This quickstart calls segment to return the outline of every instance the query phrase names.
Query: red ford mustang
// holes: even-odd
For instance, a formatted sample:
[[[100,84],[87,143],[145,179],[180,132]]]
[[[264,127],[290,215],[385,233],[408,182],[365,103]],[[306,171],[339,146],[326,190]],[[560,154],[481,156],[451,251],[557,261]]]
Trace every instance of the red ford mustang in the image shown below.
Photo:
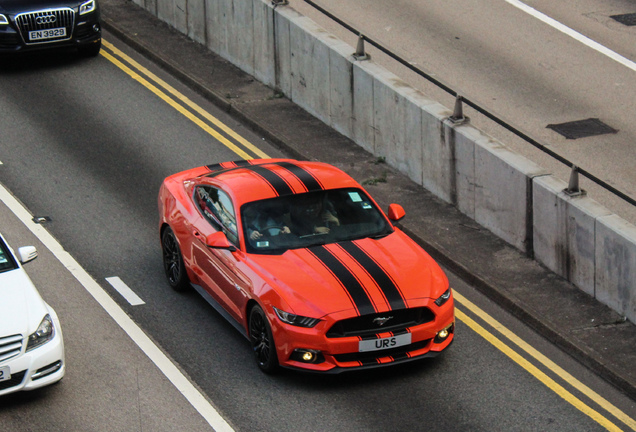
[[[328,164],[281,159],[265,159],[222,163],[196,168],[173,175],[164,180],[159,193],[160,234],[165,272],[170,285],[178,291],[193,287],[250,340],[258,366],[265,372],[273,372],[281,366],[319,372],[336,372],[395,364],[436,355],[449,346],[454,336],[454,302],[447,277],[433,259],[392,223],[404,217],[404,210],[397,204],[390,204],[387,217],[361,186],[344,172]]]

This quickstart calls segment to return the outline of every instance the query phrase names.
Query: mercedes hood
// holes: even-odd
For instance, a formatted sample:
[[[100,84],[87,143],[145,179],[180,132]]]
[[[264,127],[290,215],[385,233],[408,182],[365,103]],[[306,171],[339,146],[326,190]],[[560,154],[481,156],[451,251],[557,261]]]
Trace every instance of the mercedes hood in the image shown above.
[[[25,338],[37,329],[43,318],[49,312],[48,308],[31,281],[22,268],[20,267],[16,269],[0,273],[0,337],[18,334],[22,334]]]

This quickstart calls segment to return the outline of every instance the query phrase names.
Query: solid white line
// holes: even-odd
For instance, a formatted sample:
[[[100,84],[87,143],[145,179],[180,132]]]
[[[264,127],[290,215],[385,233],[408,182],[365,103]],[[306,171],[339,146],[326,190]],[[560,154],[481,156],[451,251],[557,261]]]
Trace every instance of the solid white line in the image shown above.
[[[509,4],[529,14],[556,29],[582,43],[587,46],[627,67],[636,72],[636,63],[626,58],[604,46],[585,36],[529,6],[517,0],[504,0]]]
[[[79,264],[42,225],[36,224],[32,221],[32,216],[28,211],[4,186],[0,184],[0,199],[22,222],[53,254],[84,287],[102,307],[139,347],[210,425],[217,432],[234,432],[233,428],[227,423],[210,403],[170,360],[152,341],[141,329]]]
[[[116,290],[133,306],[146,304],[131,288],[130,288],[118,277],[109,277],[105,279],[113,286],[113,288]]]

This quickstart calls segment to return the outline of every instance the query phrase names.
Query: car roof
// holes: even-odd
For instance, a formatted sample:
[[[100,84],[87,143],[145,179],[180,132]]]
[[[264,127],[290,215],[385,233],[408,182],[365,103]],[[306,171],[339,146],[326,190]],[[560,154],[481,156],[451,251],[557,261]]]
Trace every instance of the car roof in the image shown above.
[[[202,173],[198,178],[201,183],[207,183],[220,187],[233,195],[235,200],[239,206],[243,203],[280,196],[332,189],[353,187],[360,188],[359,184],[347,174],[341,170],[329,164],[320,162],[298,161],[290,159],[260,159],[246,161],[228,162],[206,166],[207,172]]]

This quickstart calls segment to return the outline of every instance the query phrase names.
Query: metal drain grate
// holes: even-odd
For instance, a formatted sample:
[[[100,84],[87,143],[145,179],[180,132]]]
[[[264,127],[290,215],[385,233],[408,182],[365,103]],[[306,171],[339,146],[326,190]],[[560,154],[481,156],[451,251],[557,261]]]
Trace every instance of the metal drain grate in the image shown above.
[[[613,133],[617,133],[618,131],[605,124],[597,118],[589,118],[589,119],[564,123],[558,124],[551,124],[546,127],[551,129],[562,135],[568,139],[575,139],[593,136]]]
[[[613,19],[624,25],[629,26],[635,26],[636,24],[636,13],[630,13],[628,14],[624,14],[609,16]]]

